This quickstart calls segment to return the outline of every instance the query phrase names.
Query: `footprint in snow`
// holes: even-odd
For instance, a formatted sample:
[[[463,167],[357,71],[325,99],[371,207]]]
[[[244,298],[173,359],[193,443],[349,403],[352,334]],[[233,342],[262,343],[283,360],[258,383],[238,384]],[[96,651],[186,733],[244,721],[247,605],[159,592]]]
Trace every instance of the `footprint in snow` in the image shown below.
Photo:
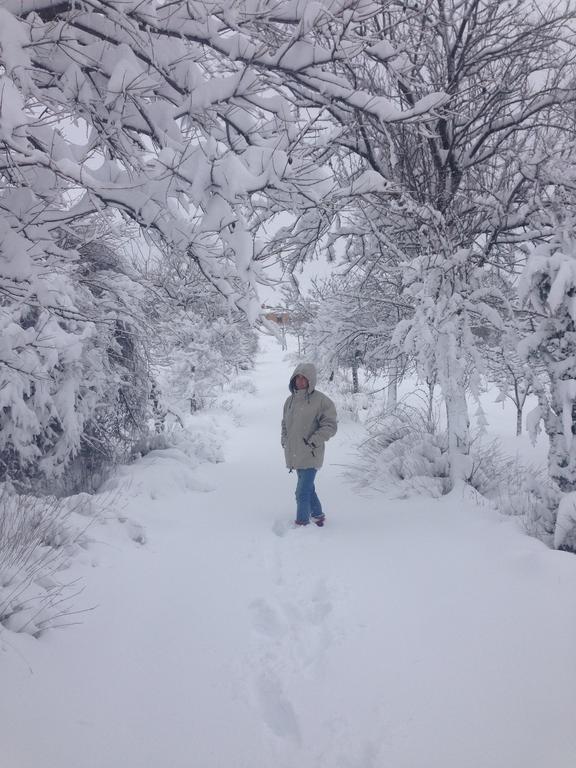
[[[280,738],[288,740],[301,745],[301,736],[299,724],[293,707],[283,692],[281,684],[276,677],[269,673],[261,676],[257,683],[257,690],[264,720],[270,729]]]
[[[287,519],[283,518],[275,520],[272,526],[272,530],[275,535],[279,537],[283,537],[293,528],[293,524]]]
[[[333,608],[328,588],[324,582],[320,581],[317,586],[314,593],[310,604],[307,610],[307,617],[310,623],[317,625],[322,623],[327,616],[332,612]]]
[[[140,545],[145,545],[147,541],[145,530],[140,524],[133,521],[128,520],[126,526],[128,534],[131,540]]]
[[[281,623],[274,608],[262,598],[254,601],[250,604],[249,609],[251,614],[252,624],[255,630],[269,637],[279,637],[282,633],[282,628]]]

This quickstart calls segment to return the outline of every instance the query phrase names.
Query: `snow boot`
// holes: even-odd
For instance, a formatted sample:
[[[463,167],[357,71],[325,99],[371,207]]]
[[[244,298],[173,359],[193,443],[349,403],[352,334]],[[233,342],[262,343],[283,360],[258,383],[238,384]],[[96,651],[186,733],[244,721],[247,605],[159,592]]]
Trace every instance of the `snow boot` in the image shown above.
[[[320,527],[324,527],[325,517],[322,513],[322,515],[317,517],[312,517],[312,519],[317,526]]]

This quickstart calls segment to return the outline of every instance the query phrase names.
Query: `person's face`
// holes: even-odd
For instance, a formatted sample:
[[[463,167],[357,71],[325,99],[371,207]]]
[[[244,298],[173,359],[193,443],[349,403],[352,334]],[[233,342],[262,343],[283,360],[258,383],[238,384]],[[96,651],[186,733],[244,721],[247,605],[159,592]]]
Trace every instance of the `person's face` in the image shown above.
[[[307,378],[300,374],[295,376],[294,383],[296,390],[305,390],[308,386],[308,382]]]

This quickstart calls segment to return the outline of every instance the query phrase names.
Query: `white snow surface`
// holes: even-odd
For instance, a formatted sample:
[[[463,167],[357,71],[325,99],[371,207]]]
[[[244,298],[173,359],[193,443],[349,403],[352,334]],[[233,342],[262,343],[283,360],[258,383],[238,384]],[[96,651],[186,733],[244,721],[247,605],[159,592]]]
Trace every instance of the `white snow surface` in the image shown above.
[[[327,515],[326,528],[291,529],[295,477],[285,469],[279,443],[280,413],[293,363],[269,340],[253,375],[258,395],[244,394],[240,424],[231,428],[222,463],[189,467],[180,451],[155,452],[117,475],[115,504],[132,532],[119,525],[104,527],[101,540],[71,570],[86,581],[80,607],[96,606],[76,625],[35,638],[4,632],[0,635],[0,732],[1,768],[575,768],[576,758],[576,558],[523,535],[514,524],[461,490],[441,499],[396,499],[373,493],[355,494],[342,475],[361,429],[342,422],[338,435],[327,445],[327,460],[316,484]]]

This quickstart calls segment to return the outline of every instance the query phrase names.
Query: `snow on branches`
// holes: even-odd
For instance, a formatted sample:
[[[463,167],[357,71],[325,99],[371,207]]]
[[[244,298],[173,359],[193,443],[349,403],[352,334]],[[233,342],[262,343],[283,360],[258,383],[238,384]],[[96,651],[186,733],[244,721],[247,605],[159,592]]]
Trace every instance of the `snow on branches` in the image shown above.
[[[187,254],[229,300],[255,317],[254,291],[258,276],[255,240],[237,233],[248,228],[241,209],[255,197],[275,211],[318,202],[312,186],[325,175],[307,159],[314,121],[299,114],[299,109],[317,110],[329,104],[344,112],[364,111],[380,122],[416,119],[442,101],[443,97],[430,95],[405,110],[384,97],[357,87],[352,80],[332,70],[334,61],[381,67],[373,36],[363,39],[358,27],[380,12],[379,4],[346,0],[339,2],[192,2],[175,4],[86,1],[7,0],[3,7],[0,43],[4,68],[1,130],[2,156],[6,168],[48,168],[61,181],[79,191],[86,212],[112,206],[140,224],[162,244]],[[74,132],[66,122],[79,126]]]
[[[19,468],[40,461],[48,474],[58,473],[79,448],[81,437],[106,389],[108,356],[102,328],[112,328],[112,347],[128,337],[123,329],[97,315],[104,310],[101,293],[92,293],[81,275],[82,256],[67,235],[88,217],[107,215],[135,222],[157,250],[194,263],[199,280],[208,280],[229,303],[255,321],[261,311],[255,292],[260,273],[261,243],[254,235],[262,218],[289,210],[316,209],[332,180],[310,153],[318,136],[318,117],[327,106],[352,115],[359,109],[380,122],[418,119],[444,97],[430,96],[407,108],[358,86],[348,68],[350,61],[375,69],[387,66],[378,43],[381,33],[362,36],[362,25],[381,12],[381,4],[362,0],[326,0],[320,3],[214,0],[174,3],[82,0],[5,0],[0,11],[0,318],[3,333],[0,366],[3,413],[1,454]],[[118,273],[110,278],[122,296]],[[122,301],[114,309],[122,315]]]
[[[551,232],[547,240],[530,248],[520,288],[525,304],[533,312],[533,329],[520,346],[520,351],[534,372],[534,387],[539,401],[538,420],[532,419],[532,428],[536,428],[538,421],[542,419],[550,442],[549,455],[549,470],[551,477],[563,492],[570,493],[576,490],[576,363],[576,242],[573,219],[551,221]]]
[[[421,122],[382,122],[360,110],[353,114],[330,108],[331,126],[326,143],[317,146],[317,158],[329,161],[338,184],[315,212],[307,211],[279,235],[276,252],[282,255],[287,269],[294,269],[303,255],[324,251],[331,259],[343,259],[348,270],[379,274],[404,273],[398,301],[407,308],[392,337],[399,353],[414,358],[424,379],[441,384],[448,413],[452,456],[463,466],[469,440],[466,392],[484,369],[485,332],[493,343],[515,329],[511,295],[522,256],[518,245],[535,241],[547,233],[538,220],[540,174],[557,160],[573,157],[572,109],[576,96],[572,74],[575,61],[573,39],[575,4],[554,1],[545,7],[533,0],[467,2],[426,0],[418,3],[389,3],[381,16],[365,21],[366,36],[378,29],[387,35],[374,49],[387,67],[374,69],[367,67],[355,71],[358,89],[385,94],[407,108],[420,103],[426,93],[443,92],[446,97]]]
[[[484,272],[473,265],[474,259],[467,248],[451,253],[448,238],[445,249],[439,247],[437,252],[419,256],[404,264],[404,291],[411,300],[413,312],[397,324],[391,343],[412,359],[422,380],[437,381],[441,389],[446,408],[449,446],[453,482],[467,479],[471,471],[469,452],[469,422],[466,392],[479,395],[479,376],[484,367],[476,346],[478,329],[487,328],[500,329],[503,321],[493,305],[503,300],[500,291],[486,283]]]

